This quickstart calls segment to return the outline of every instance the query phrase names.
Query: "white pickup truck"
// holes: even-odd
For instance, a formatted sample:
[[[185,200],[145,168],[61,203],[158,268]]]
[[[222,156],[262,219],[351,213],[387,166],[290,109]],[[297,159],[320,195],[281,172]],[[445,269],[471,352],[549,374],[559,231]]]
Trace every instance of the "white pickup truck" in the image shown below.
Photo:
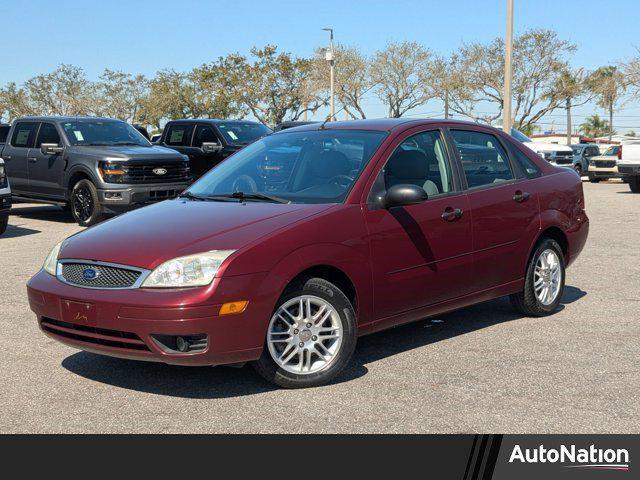
[[[572,148],[566,145],[562,145],[553,143],[548,143],[534,142],[521,132],[513,128],[512,127],[511,136],[525,145],[547,161],[554,165],[569,168],[573,168],[574,153]]]
[[[620,147],[617,163],[618,171],[624,181],[628,183],[631,191],[635,193],[640,193],[640,141],[636,142],[635,141],[630,143],[623,143]]]

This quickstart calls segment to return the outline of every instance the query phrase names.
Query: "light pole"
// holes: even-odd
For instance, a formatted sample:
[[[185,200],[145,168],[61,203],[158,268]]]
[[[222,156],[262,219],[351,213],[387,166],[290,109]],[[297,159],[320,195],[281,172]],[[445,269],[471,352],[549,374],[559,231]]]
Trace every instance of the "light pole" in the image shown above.
[[[512,124],[512,56],[513,34],[513,20],[514,0],[507,0],[507,23],[505,45],[505,60],[504,83],[503,106],[503,130],[510,135]]]
[[[321,29],[330,33],[330,47],[326,52],[325,57],[328,62],[330,66],[330,117],[331,121],[335,121],[335,97],[334,92],[335,85],[334,72],[334,39],[333,28],[327,27]]]

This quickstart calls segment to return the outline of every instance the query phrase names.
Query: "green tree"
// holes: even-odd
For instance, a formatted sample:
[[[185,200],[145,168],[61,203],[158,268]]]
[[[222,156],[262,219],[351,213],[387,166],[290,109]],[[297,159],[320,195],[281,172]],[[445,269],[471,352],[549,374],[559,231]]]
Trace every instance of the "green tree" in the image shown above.
[[[142,106],[145,99],[148,94],[148,80],[142,75],[133,75],[119,71],[105,69],[99,78],[99,81],[95,84],[96,114],[102,116],[117,118],[132,123],[141,121],[142,117]]]
[[[616,132],[612,132],[607,121],[599,117],[599,115],[595,114],[585,119],[584,123],[581,124],[580,129],[583,134],[589,137],[595,138],[600,137],[607,135],[610,135]]]
[[[578,106],[583,105],[592,99],[592,96],[588,95],[590,78],[582,69],[571,70],[568,66],[560,73],[554,88],[561,102],[562,107],[566,112],[566,123],[567,145],[572,144],[572,133],[573,129],[572,120],[572,108]]]
[[[18,87],[15,82],[10,82],[4,87],[0,89],[0,119],[6,121],[10,121],[18,117],[26,115],[32,115],[36,113],[31,108],[27,94],[24,88]]]
[[[89,115],[94,113],[96,98],[94,85],[87,78],[82,68],[62,63],[57,69],[50,73],[36,76],[26,81],[24,85],[25,94],[31,111],[41,115]]]
[[[596,97],[598,105],[607,111],[609,118],[609,131],[608,133],[610,141],[614,131],[613,128],[613,119],[614,111],[621,106],[620,104],[626,89],[627,85],[624,75],[616,66],[605,66],[598,69],[591,75],[591,79],[589,83],[590,89]]]

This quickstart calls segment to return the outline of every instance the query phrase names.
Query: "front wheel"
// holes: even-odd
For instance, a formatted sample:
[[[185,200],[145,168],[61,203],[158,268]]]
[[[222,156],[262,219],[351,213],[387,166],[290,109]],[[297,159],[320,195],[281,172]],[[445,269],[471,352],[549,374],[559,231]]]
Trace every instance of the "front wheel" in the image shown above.
[[[530,260],[527,268],[524,288],[521,292],[511,295],[511,301],[514,307],[521,313],[527,316],[537,317],[552,314],[559,306],[564,289],[565,281],[565,265],[563,253],[558,243],[554,239],[545,238],[540,242]]]
[[[6,215],[0,217],[0,235],[1,235],[6,231],[8,224],[8,215]]]
[[[601,178],[596,177],[593,175],[589,174],[588,178],[590,183],[599,183],[601,180]]]
[[[634,176],[628,178],[628,182],[630,189],[633,193],[640,193],[640,176]]]
[[[583,174],[582,166],[579,164],[574,164],[574,169],[579,176],[582,176]]]
[[[81,226],[87,227],[100,222],[104,217],[102,205],[100,205],[96,187],[91,181],[84,179],[77,182],[73,188],[70,200],[71,212],[75,221]]]
[[[287,289],[280,299],[271,319],[267,330],[264,349],[261,357],[253,365],[257,372],[265,379],[281,387],[288,388],[301,388],[319,386],[330,382],[343,370],[350,360],[356,345],[357,331],[353,306],[341,290],[330,282],[319,278],[309,278]]]

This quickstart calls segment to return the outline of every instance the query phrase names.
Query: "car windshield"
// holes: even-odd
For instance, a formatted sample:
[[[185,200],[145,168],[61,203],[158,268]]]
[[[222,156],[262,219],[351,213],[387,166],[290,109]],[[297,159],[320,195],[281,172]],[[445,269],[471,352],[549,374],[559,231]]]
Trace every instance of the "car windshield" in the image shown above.
[[[603,155],[606,156],[610,156],[617,155],[619,147],[617,146],[612,146],[607,149]]]
[[[531,139],[530,139],[525,135],[521,132],[517,130],[513,127],[511,130],[511,136],[517,140],[524,143],[529,142],[531,142]]]
[[[119,145],[150,146],[150,142],[132,126],[124,122],[109,120],[104,121],[98,120],[83,120],[63,123],[63,129],[68,140],[71,145],[88,146],[115,146]]]
[[[242,192],[242,197],[256,201],[268,201],[267,196],[284,202],[303,203],[338,203],[343,201],[363,169],[386,136],[387,132],[344,130],[318,130],[299,132],[285,132],[264,137],[237,153],[214,168],[189,189],[188,193],[191,198],[200,199],[222,200],[221,196],[238,198],[238,192]]]
[[[246,145],[265,135],[272,133],[272,130],[262,124],[245,122],[230,122],[228,123],[221,123],[217,124],[218,129],[224,137],[227,143],[234,145]]]

